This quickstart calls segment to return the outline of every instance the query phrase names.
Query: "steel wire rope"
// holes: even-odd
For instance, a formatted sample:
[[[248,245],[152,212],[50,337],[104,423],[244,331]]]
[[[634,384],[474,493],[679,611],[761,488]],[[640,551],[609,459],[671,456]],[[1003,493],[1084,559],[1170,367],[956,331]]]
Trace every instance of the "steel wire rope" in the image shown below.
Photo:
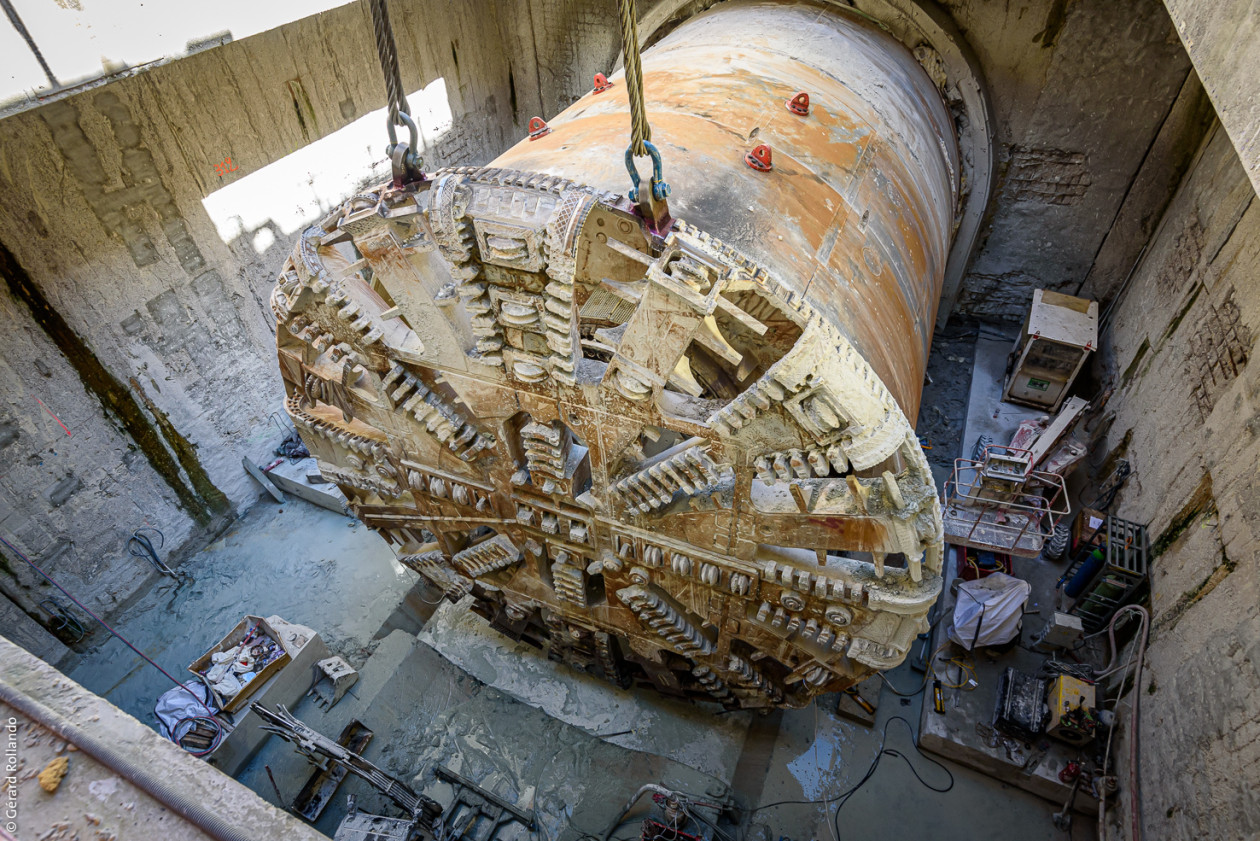
[[[646,157],[649,153],[645,143],[651,140],[651,129],[646,113],[636,11],[634,0],[618,0],[619,20],[624,59],[625,77],[631,114],[632,139],[631,144],[632,154],[637,157]]]
[[[377,51],[385,82],[389,112],[389,120],[392,125],[404,125],[399,117],[400,113],[410,115],[409,107],[403,91],[396,47],[388,12],[388,0],[369,0]]]

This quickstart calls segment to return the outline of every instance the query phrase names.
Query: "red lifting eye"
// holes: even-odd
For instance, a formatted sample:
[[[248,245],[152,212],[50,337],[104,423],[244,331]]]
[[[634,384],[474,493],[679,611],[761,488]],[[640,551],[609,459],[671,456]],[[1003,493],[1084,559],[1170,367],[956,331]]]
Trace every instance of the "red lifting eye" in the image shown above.
[[[532,117],[528,122],[529,138],[531,141],[536,140],[551,133],[552,129],[539,117]]]
[[[810,109],[810,99],[808,93],[803,91],[797,93],[785,103],[788,110],[800,116],[808,116]]]
[[[772,156],[770,146],[763,144],[756,147],[745,155],[745,162],[749,167],[762,172],[768,172],[772,170]]]
[[[613,83],[609,81],[603,73],[596,73],[594,76],[594,93],[601,93],[613,87]]]

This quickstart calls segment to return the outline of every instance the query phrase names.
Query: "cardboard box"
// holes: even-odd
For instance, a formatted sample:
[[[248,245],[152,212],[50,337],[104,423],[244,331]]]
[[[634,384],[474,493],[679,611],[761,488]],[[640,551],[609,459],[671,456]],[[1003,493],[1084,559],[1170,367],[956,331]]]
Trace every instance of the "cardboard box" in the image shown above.
[[[238,693],[228,698],[221,699],[223,711],[235,713],[260,688],[289,662],[291,658],[280,634],[262,617],[248,615],[239,623],[215,646],[200,657],[189,666],[189,671],[200,677],[213,666],[212,655],[233,648],[243,640],[250,629],[257,625],[275,642],[280,646],[284,653],[255,674],[254,678],[244,685]]]
[[[1100,526],[1105,526],[1106,513],[1083,507],[1073,523],[1072,532],[1072,544],[1070,550],[1074,553],[1081,546],[1082,542],[1089,539]],[[1096,543],[1101,546],[1105,538],[1105,529],[1099,531]]]

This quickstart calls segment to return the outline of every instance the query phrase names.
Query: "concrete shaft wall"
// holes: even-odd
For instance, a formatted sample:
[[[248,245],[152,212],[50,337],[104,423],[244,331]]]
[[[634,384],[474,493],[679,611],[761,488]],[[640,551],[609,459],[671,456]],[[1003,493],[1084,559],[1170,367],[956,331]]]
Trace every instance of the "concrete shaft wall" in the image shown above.
[[[1109,299],[1134,263],[1201,138],[1212,110],[1159,0],[1117,0],[1103,3],[1026,0],[999,3],[945,0],[942,4],[966,35],[984,71],[995,116],[995,170],[993,192],[971,266],[964,278],[956,310],[986,320],[1020,322],[1037,287]]]
[[[0,327],[6,336],[0,366],[0,533],[45,561],[98,608],[119,604],[151,573],[122,549],[127,535],[146,522],[166,530],[170,549],[257,496],[239,465],[242,454],[263,461],[273,441],[265,417],[280,404],[265,293],[292,240],[266,221],[225,244],[201,205],[202,198],[385,105],[366,4],[360,2],[51,101],[39,108],[0,120],[0,264],[7,284],[0,296]],[[1071,3],[1060,0],[1014,0],[1001,4],[942,0],[973,46],[988,82],[997,124],[998,171],[989,216],[959,300],[962,313],[1018,321],[1035,285],[1109,298],[1133,265],[1196,148],[1212,110],[1159,0]],[[607,0],[478,0],[457,4],[415,0],[393,9],[404,88],[410,92],[444,78],[455,127],[424,149],[429,165],[484,163],[523,136],[529,116],[552,116],[588,89],[593,71],[609,71],[619,50],[615,16]],[[0,563],[0,589],[33,616],[45,590],[19,568]],[[255,234],[266,229],[277,236],[258,252]],[[229,157],[238,170],[219,176],[215,166]],[[644,16],[658,4],[640,0]]]
[[[266,223],[225,244],[200,202],[206,196],[386,104],[366,3],[357,3],[59,99],[0,121],[0,336],[0,534],[43,563],[92,606],[108,610],[134,592],[152,571],[144,560],[126,556],[124,541],[136,527],[152,524],[166,532],[166,550],[180,546],[255,499],[258,489],[240,468],[241,457],[266,460],[279,435],[266,419],[284,398],[274,364],[273,320],[265,304],[275,268],[291,249],[292,239]],[[454,4],[431,1],[396,4],[393,14],[405,91],[413,91],[443,77],[455,126],[423,150],[428,164],[483,163],[524,135],[530,116],[555,113],[588,89],[593,71],[610,69],[616,54],[615,18],[591,0],[509,4],[486,0]],[[30,615],[45,616],[36,605],[50,590],[3,549],[0,590]],[[267,226],[277,237],[261,254],[252,247],[253,233]],[[221,176],[215,166],[230,157],[237,170]],[[345,198],[319,196],[326,207]]]
[[[1117,389],[1109,404],[1115,415],[1106,436],[1108,462],[1101,466],[1104,473],[1123,456],[1135,469],[1114,510],[1118,515],[1149,524],[1153,550],[1153,627],[1141,698],[1141,778],[1145,835],[1162,839],[1253,838],[1260,830],[1260,533],[1260,366],[1251,363],[1260,329],[1260,205],[1226,132],[1218,126],[1204,143],[1113,315],[1110,350]]]

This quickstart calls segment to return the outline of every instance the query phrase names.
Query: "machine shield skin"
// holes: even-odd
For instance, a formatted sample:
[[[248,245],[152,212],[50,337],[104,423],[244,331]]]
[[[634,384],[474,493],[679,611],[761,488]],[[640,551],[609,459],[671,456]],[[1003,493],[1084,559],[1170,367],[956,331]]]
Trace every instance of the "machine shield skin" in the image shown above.
[[[485,168],[460,167],[356,196],[301,237],[271,296],[288,411],[326,478],[342,487],[359,518],[391,542],[402,561],[499,631],[608,681],[748,708],[801,705],[903,661],[941,588],[942,528],[937,490],[909,418],[915,417],[958,199],[958,152],[951,119],[933,83],[904,46],[861,18],[831,6],[802,3],[729,3],[682,24],[643,54],[646,105],[671,192],[672,225],[647,225],[629,199],[625,155],[630,125],[625,80],[586,96]],[[762,143],[773,153],[769,172],[747,166],[744,155]],[[787,106],[803,90],[811,100],[805,116]]]

